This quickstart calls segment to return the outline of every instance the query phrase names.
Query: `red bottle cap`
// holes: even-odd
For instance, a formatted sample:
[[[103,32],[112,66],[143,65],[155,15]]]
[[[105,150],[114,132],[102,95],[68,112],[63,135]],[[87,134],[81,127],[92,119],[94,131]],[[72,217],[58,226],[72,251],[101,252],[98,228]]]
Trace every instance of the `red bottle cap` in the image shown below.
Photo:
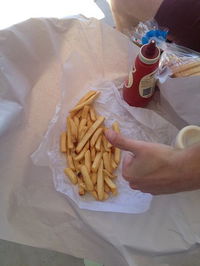
[[[155,40],[152,40],[149,44],[145,45],[142,46],[140,50],[139,57],[142,62],[146,64],[152,64],[156,63],[159,59],[160,55],[160,50],[156,45],[156,44]]]

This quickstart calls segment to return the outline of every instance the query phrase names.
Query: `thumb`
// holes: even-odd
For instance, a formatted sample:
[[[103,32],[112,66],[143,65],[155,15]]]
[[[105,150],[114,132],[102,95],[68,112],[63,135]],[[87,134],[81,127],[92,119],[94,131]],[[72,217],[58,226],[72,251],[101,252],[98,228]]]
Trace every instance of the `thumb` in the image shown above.
[[[134,153],[138,153],[141,149],[143,149],[146,143],[142,141],[137,141],[127,138],[124,137],[120,134],[112,130],[109,129],[105,131],[105,135],[109,142],[114,146],[123,150],[129,151]]]

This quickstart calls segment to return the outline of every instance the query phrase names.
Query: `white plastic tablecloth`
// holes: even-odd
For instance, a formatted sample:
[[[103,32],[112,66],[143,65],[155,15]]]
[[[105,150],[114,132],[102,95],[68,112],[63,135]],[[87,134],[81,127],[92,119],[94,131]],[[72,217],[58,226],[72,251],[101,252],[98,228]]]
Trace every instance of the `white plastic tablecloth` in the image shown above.
[[[63,68],[63,63],[71,56],[82,53],[80,39],[80,34],[88,34],[91,38],[87,45],[89,50],[98,43],[99,56],[92,59],[84,58],[86,60],[95,60],[99,66],[99,70],[95,67],[90,80],[104,77],[107,80],[123,79],[127,74],[134,55],[134,50],[127,38],[109,27],[94,19],[88,20],[82,17],[74,17],[62,20],[52,19],[33,19],[0,32],[0,194],[0,238],[28,245],[46,248],[89,259],[104,263],[105,266],[136,266],[197,265],[200,260],[198,245],[200,241],[200,214],[199,209],[200,195],[199,191],[181,193],[174,195],[153,197],[150,208],[147,212],[140,214],[109,213],[79,209],[72,200],[55,190],[51,170],[47,167],[37,167],[32,162],[30,156],[38,147],[52,117],[60,97],[60,84]],[[103,73],[101,67],[103,54],[105,58],[105,67]],[[116,57],[112,51],[116,49],[119,51]]]

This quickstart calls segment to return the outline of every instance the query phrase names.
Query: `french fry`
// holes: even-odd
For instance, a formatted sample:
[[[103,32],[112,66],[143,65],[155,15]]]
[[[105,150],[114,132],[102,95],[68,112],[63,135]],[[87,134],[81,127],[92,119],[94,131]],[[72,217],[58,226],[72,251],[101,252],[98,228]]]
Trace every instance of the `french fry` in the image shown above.
[[[88,114],[87,121],[87,126],[90,127],[93,125],[93,121],[91,119],[89,115]]]
[[[90,117],[93,122],[97,121],[96,120],[96,114],[94,109],[91,105],[90,110]]]
[[[72,156],[71,154],[67,154],[67,159],[68,167],[72,169],[74,172],[76,170],[75,167]]]
[[[117,188],[115,184],[113,182],[108,176],[104,176],[104,180],[105,182],[111,190],[111,191],[115,191]]]
[[[101,149],[101,147],[102,135],[100,135],[97,140],[95,145],[95,149],[98,151],[102,150]]]
[[[106,139],[107,141],[107,148],[109,149],[113,147],[111,143]],[[105,127],[104,132],[109,129],[107,127],[106,129]],[[105,135],[104,134],[104,136],[105,136]]]
[[[107,171],[111,173],[112,172],[109,159],[109,155],[108,152],[104,152],[103,155],[103,161],[104,167]]]
[[[99,200],[103,200],[104,196],[104,183],[103,168],[103,160],[101,159],[100,165],[98,170],[97,177],[97,192]]]
[[[109,198],[109,194],[104,191],[103,201],[104,199],[104,201],[108,199]]]
[[[78,131],[79,136],[82,130],[86,125],[87,121],[84,117],[83,119],[81,119],[78,130]]]
[[[89,109],[90,109],[88,105],[85,105],[83,108],[82,115],[82,119],[86,119],[87,120]]]
[[[67,145],[68,149],[73,149],[74,147],[74,145],[72,141],[72,136],[70,122],[68,117],[67,122]]]
[[[85,166],[87,167],[89,174],[91,170],[91,157],[90,150],[87,150],[85,154]]]
[[[102,132],[103,131],[103,127],[102,129],[101,127],[97,129],[93,135],[90,141],[90,145],[92,148],[95,144],[98,138]]]
[[[119,125],[117,121],[115,121],[112,125],[113,130],[118,133],[120,133]]]
[[[78,110],[82,109],[85,105],[89,105],[90,104],[99,96],[100,92],[95,92],[97,93],[93,95],[85,101],[81,103],[76,106],[71,110],[70,111],[70,112],[73,116]]]
[[[65,168],[64,171],[64,172],[68,177],[70,180],[74,185],[77,184],[78,180],[77,181],[77,177],[74,173],[73,170],[69,168]]]
[[[80,119],[82,116],[82,109],[81,109],[75,113],[74,116]]]
[[[93,172],[97,172],[98,169],[101,161],[102,155],[102,153],[100,152],[98,153],[97,153],[94,161],[92,165],[92,170]]]
[[[79,153],[90,138],[93,134],[103,122],[105,118],[102,116],[100,116],[92,126],[88,130],[82,139],[78,144],[76,148],[77,153]]]
[[[72,136],[72,138],[76,141],[78,135],[77,128],[74,122],[70,117],[69,119],[70,125]]]
[[[96,94],[97,91],[91,90],[87,93],[87,94],[82,97],[77,104],[78,105],[79,105],[87,100],[92,96]]]
[[[108,185],[104,182],[104,191],[107,193],[111,192],[110,191],[110,189]]]
[[[117,165],[119,164],[120,160],[121,153],[120,149],[115,147],[114,152],[114,160]]]
[[[67,133],[66,132],[62,132],[60,138],[60,151],[63,153],[67,152]]]
[[[94,198],[98,201],[98,196],[96,191],[94,190],[90,192]]]
[[[114,179],[116,176],[112,174],[105,169],[103,169],[103,173],[109,177],[109,178]]]
[[[80,169],[81,165],[78,160],[75,160],[75,155],[73,155],[73,160],[75,168],[76,173],[79,174],[80,173]]]
[[[96,155],[96,152],[94,147],[93,147],[89,150],[91,150],[91,160],[93,163]]]
[[[79,177],[78,179],[78,183],[79,195],[81,196],[85,195],[85,188],[84,190],[85,185]]]
[[[114,171],[117,167],[117,165],[114,159],[111,159],[111,165]]]
[[[97,181],[97,175],[94,171],[91,176],[91,178],[93,185],[96,185]]]
[[[105,151],[109,151],[108,146],[108,141],[104,135],[102,135],[102,140],[103,146]]]
[[[85,153],[89,148],[89,141],[82,150],[74,159],[74,160],[79,161],[84,158]]]
[[[87,167],[84,165],[81,166],[81,171],[84,181],[86,185],[86,187],[88,191],[92,191],[94,190],[94,186],[91,180]]]
[[[76,126],[76,127],[78,131],[79,125],[79,119],[76,115],[74,118],[74,122]]]
[[[116,196],[118,195],[118,191],[117,188],[113,190],[112,189],[112,193],[115,197]]]
[[[88,127],[86,126],[84,126],[81,131],[78,138],[79,141],[82,139],[88,129]]]

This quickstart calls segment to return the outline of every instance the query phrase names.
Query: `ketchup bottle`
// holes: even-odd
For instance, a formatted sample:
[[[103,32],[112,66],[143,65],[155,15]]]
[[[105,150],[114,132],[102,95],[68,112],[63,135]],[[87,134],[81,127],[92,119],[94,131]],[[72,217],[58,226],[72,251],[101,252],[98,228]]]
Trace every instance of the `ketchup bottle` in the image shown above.
[[[124,99],[129,105],[137,107],[145,107],[151,100],[153,96],[155,87],[156,80],[155,77],[155,73],[158,67],[160,55],[160,49],[156,46],[156,42],[153,40],[148,44],[142,46],[138,55],[135,61],[135,66],[133,70],[129,75],[129,78],[125,85],[123,89],[123,95]]]

